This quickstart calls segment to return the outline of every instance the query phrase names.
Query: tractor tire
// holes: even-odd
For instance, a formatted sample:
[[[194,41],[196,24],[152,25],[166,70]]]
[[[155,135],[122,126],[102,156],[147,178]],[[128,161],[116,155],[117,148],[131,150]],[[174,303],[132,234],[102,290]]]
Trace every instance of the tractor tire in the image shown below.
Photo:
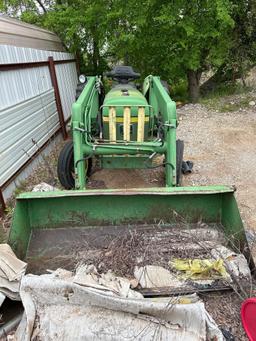
[[[182,165],[184,150],[184,141],[181,140],[177,140],[176,143],[176,182],[177,186],[180,186],[182,181]]]
[[[57,170],[58,178],[61,184],[64,188],[68,190],[73,189],[75,188],[74,167],[74,156],[73,145],[73,141],[68,141],[64,146],[60,153],[58,160]],[[89,158],[86,163],[87,165],[86,164],[87,171],[86,169],[86,174],[88,177],[92,167],[92,160],[93,159]]]

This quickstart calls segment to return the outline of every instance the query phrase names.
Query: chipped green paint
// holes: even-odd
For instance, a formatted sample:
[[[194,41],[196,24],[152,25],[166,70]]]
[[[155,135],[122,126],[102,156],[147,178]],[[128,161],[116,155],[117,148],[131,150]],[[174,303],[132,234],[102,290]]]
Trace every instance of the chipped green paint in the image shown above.
[[[116,225],[121,227],[130,224],[156,224],[160,221],[167,223],[175,222],[177,214],[190,223],[201,221],[208,223],[217,223],[222,225],[224,233],[232,239],[234,235],[234,243],[243,249],[246,244],[244,230],[232,188],[224,186],[214,186],[212,187],[183,187],[122,190],[98,190],[76,191],[62,191],[39,193],[23,193],[17,199],[12,226],[9,238],[9,242],[19,257],[25,258],[31,235],[32,229],[59,229],[61,239],[61,228],[85,228],[90,227],[101,228],[105,226]]]

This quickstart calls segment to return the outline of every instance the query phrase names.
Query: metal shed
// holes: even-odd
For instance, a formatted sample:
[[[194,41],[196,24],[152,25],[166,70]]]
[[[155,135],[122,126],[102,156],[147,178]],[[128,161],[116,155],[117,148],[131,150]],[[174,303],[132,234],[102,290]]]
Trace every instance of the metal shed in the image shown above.
[[[49,145],[49,141],[61,131],[63,139],[67,138],[66,124],[71,116],[71,106],[75,99],[75,94],[77,83],[77,76],[76,61],[73,55],[66,52],[59,38],[53,33],[37,27],[6,16],[0,16],[0,197],[2,208],[5,208],[5,200],[12,194],[16,181],[29,175],[28,168],[32,171],[31,162],[36,160],[42,149]]]
[[[53,51],[65,52],[65,49],[61,41],[58,36],[54,33],[43,29],[36,26],[25,23],[13,18],[11,18],[5,15],[0,15],[0,45],[10,45],[22,47],[28,47],[36,49],[44,50]]]

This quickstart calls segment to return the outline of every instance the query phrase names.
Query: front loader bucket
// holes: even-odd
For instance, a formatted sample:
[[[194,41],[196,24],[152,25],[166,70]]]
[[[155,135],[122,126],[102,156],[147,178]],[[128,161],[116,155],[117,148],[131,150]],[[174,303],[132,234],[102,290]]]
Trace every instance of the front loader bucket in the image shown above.
[[[94,254],[100,246],[104,248],[106,243],[123,231],[136,227],[145,231],[148,227],[159,230],[166,227],[170,229],[175,228],[181,224],[188,229],[198,226],[203,229],[209,226],[220,229],[227,239],[230,247],[235,251],[239,250],[244,253],[252,268],[253,263],[247,243],[244,229],[232,188],[224,186],[214,186],[212,187],[184,187],[118,190],[63,191],[23,193],[17,199],[12,226],[9,238],[9,243],[18,257],[28,262],[28,271],[35,273],[42,273],[49,269],[54,270],[59,267],[70,269],[74,268],[82,251]],[[168,249],[173,245],[167,245]]]

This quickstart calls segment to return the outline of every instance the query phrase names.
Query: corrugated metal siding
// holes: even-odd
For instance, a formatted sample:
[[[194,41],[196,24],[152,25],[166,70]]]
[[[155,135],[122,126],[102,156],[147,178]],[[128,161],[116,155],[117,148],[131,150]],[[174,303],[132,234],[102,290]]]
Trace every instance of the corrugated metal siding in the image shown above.
[[[58,118],[53,88],[46,92],[34,97],[19,104],[0,111],[0,159],[1,161],[0,166],[1,170],[0,175],[0,186],[9,179],[10,175],[15,173],[29,158],[31,158],[38,148],[49,139],[49,138],[59,127]]]
[[[78,80],[77,79],[76,67],[75,63],[70,63],[68,64],[62,64],[56,65],[56,74],[59,87],[60,94],[62,105],[65,120],[69,118],[71,114],[71,106],[75,99],[76,89]]]
[[[7,45],[0,45],[0,64],[13,63],[18,63],[38,61],[43,61],[47,60],[48,56],[53,56],[54,60],[58,60],[73,59],[74,57],[71,53],[63,52],[46,51],[29,48],[25,48]]]
[[[51,80],[48,67],[47,66],[37,67],[39,68],[24,69],[9,71],[5,71],[0,73],[0,82],[1,86],[0,97],[0,109],[6,108],[12,105],[14,105],[33,97],[52,88]]]
[[[0,72],[0,186],[4,184],[50,137],[55,132],[59,129],[60,125],[56,105],[49,69],[46,65],[40,67]],[[74,59],[74,55],[67,53],[35,50],[28,48],[19,48],[12,46],[0,45],[0,64],[32,62],[41,61],[47,61],[49,56],[53,56],[54,60]],[[68,63],[55,65],[60,94],[65,120],[69,118],[71,114],[71,106],[75,99],[75,94],[77,83],[77,76],[75,63]]]

